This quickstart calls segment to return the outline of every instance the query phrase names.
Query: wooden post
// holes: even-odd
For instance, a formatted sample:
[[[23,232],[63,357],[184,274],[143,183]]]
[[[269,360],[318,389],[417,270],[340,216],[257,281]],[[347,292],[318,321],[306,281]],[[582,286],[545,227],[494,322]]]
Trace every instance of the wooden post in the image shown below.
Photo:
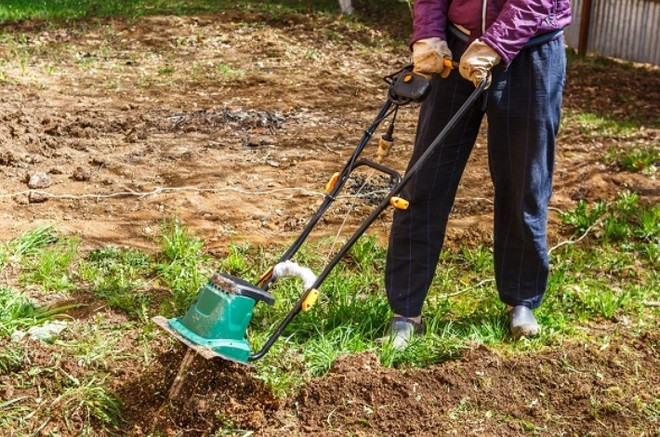
[[[587,50],[589,35],[591,18],[592,4],[592,0],[583,0],[581,12],[580,17],[579,37],[578,46],[578,55],[583,56],[586,54]]]

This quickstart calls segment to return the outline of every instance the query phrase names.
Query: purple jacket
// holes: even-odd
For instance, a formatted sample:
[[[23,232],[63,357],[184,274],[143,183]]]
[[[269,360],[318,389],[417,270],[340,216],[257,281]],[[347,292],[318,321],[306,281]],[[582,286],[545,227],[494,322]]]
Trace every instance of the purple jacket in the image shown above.
[[[438,37],[445,40],[448,21],[461,26],[470,31],[470,41],[479,38],[495,50],[507,65],[517,55],[530,38],[564,28],[571,22],[571,10],[569,0],[415,0],[413,30],[411,44],[421,39],[432,37]]]

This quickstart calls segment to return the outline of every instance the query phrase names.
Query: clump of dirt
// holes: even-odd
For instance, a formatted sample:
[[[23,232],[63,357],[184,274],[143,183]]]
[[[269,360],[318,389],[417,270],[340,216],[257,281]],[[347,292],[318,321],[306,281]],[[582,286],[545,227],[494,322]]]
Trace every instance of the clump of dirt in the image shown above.
[[[145,435],[182,433],[191,436],[212,434],[214,430],[223,428],[252,430],[266,428],[278,423],[273,414],[280,408],[280,402],[256,375],[250,367],[221,360],[207,360],[195,355],[191,364],[184,367],[176,393],[170,393],[184,358],[184,353],[180,347],[177,351],[161,354],[147,372],[135,380],[126,383],[118,390],[126,406],[125,415],[132,427],[123,430],[133,435]]]

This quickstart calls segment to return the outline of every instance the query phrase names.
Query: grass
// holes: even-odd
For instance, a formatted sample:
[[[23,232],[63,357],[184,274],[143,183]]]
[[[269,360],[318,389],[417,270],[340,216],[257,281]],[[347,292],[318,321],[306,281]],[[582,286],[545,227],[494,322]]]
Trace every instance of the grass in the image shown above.
[[[623,120],[607,115],[601,115],[590,112],[565,112],[563,124],[569,124],[578,128],[579,132],[590,137],[596,138],[619,139],[633,134],[638,130],[640,123],[636,121],[627,120]]]
[[[19,237],[0,245],[0,272],[11,263],[24,265],[26,271],[36,272],[32,278],[39,282],[45,283],[46,289],[51,289],[53,283],[52,278],[47,277],[43,274],[54,265],[68,265],[70,253],[63,253],[61,259],[49,248],[53,245],[59,245],[58,238],[51,226],[42,226],[23,234]],[[33,326],[37,326],[51,319],[57,314],[68,308],[52,309],[47,306],[40,306],[33,304],[23,291],[3,284],[0,288],[0,337],[9,335],[17,329],[27,329]],[[36,259],[47,259],[46,267],[36,261]],[[0,356],[0,368],[3,368],[2,360]]]
[[[164,66],[157,69],[158,74],[163,75],[171,74],[175,72],[175,69],[172,67],[168,66]]]
[[[164,14],[185,15],[232,10],[245,10],[255,12],[267,12],[274,16],[285,13],[314,11],[320,13],[339,12],[338,2],[334,0],[317,0],[311,1],[295,0],[267,2],[216,0],[194,0],[190,1],[174,0],[112,0],[108,1],[86,0],[4,0],[0,6],[0,23],[24,20],[65,20],[95,17],[122,16],[134,18],[145,15],[157,15]]]
[[[108,306],[121,309],[143,320],[147,320],[147,306],[151,300],[151,295],[144,293],[144,289],[147,285],[149,276],[153,274],[152,259],[148,255],[133,249],[121,249],[113,247],[105,247],[90,252],[81,263],[79,269],[81,279],[90,284],[90,290],[94,295],[107,301]]]
[[[383,291],[382,274],[386,249],[377,244],[375,237],[362,237],[326,280],[319,303],[310,311],[297,315],[257,368],[260,376],[279,394],[288,393],[300,384],[305,376],[322,376],[339,355],[373,351],[385,366],[424,366],[459,357],[462,350],[477,342],[513,352],[538,348],[577,334],[576,328],[594,321],[628,317],[640,332],[658,327],[643,302],[660,300],[659,256],[660,234],[660,206],[642,204],[637,194],[624,193],[612,201],[588,205],[583,202],[561,215],[562,221],[576,236],[567,244],[556,247],[551,254],[552,271],[546,301],[536,313],[544,328],[539,338],[520,342],[509,342],[506,315],[492,280],[492,251],[487,247],[454,247],[444,252],[424,309],[429,334],[416,340],[406,351],[394,351],[388,343],[378,343],[391,312]],[[183,314],[213,270],[212,262],[204,253],[204,243],[175,219],[163,224],[159,253],[149,255],[133,249],[99,248],[81,257],[74,239],[55,237],[52,230],[38,229],[6,244],[3,251],[5,260],[15,260],[27,273],[22,276],[45,290],[56,290],[45,277],[34,274],[43,270],[42,263],[68,267],[71,288],[89,291],[107,305],[124,311],[148,329],[150,316],[164,313],[169,316]],[[302,291],[299,278],[285,278],[274,284],[272,291],[277,298],[274,306],[257,305],[247,335],[256,352],[290,310]],[[216,268],[254,282],[279,257],[279,251],[234,244]],[[13,329],[38,323],[42,314],[25,295],[6,287],[0,290],[3,311],[0,321],[0,334],[9,335]],[[102,364],[116,340],[98,338],[92,330],[86,337],[90,346],[86,349],[83,342],[75,348],[81,362]],[[317,271],[324,267],[330,241],[321,241],[303,247],[295,260]],[[21,357],[5,352],[0,369],[14,368]],[[169,290],[167,295],[151,293],[154,288]],[[62,259],[52,262],[52,253],[60,253]]]
[[[219,74],[223,76],[232,77],[237,77],[241,76],[241,72],[234,69],[228,65],[224,64],[219,64],[214,67],[215,71]]]
[[[156,15],[174,15],[181,16],[197,14],[232,13],[261,14],[262,26],[266,21],[277,22],[293,14],[302,15],[310,15],[321,18],[329,17],[355,31],[353,37],[366,34],[365,26],[378,28],[383,37],[370,42],[370,38],[364,38],[365,45],[380,44],[389,38],[405,45],[408,38],[411,19],[410,1],[394,0],[381,0],[374,2],[363,0],[353,0],[357,12],[351,16],[341,16],[338,0],[285,0],[256,2],[252,0],[190,0],[113,0],[109,1],[87,0],[5,0],[0,5],[0,25],[33,20],[51,29],[61,27],[75,28],[79,20],[86,26],[84,20],[96,18],[121,17],[133,20],[143,16]],[[10,57],[10,59],[20,59],[23,75],[30,60],[30,52],[21,52]],[[226,76],[233,77],[241,74],[231,69],[226,72],[221,64],[216,73]],[[329,31],[326,36],[333,41],[342,41],[342,36],[339,32]],[[12,80],[11,76],[4,77],[5,72],[0,69],[0,83]],[[13,33],[4,33],[0,30],[0,41],[4,37],[14,37]],[[160,75],[168,75],[172,73],[165,66]],[[109,88],[116,88],[116,84],[108,84]],[[17,41],[17,47],[25,45]]]
[[[648,145],[621,150],[615,147],[611,147],[604,159],[607,164],[614,165],[623,170],[641,173],[647,175],[651,175],[655,173],[660,166],[660,148],[656,143]]]
[[[56,241],[57,239],[51,226],[40,226],[31,231],[25,233],[19,237],[8,242],[0,246],[0,267],[5,266],[11,259],[18,260],[23,256],[28,256],[36,253],[44,246]]]
[[[118,0],[103,2],[99,2],[92,0],[61,0],[49,1],[27,0],[6,0],[0,7],[0,21],[12,21],[41,19],[46,20],[57,20],[76,19],[89,17],[122,16],[135,17],[151,13],[170,13],[181,14],[210,11],[214,2],[206,1],[183,2],[183,1]]]
[[[18,270],[17,281],[21,287],[29,287],[29,292],[4,285],[0,287],[0,374],[11,375],[22,388],[36,387],[40,398],[16,397],[0,404],[0,429],[18,431],[29,429],[31,434],[47,427],[53,416],[63,418],[67,430],[76,435],[84,435],[100,429],[113,430],[121,423],[122,400],[111,388],[107,378],[117,372],[116,366],[124,360],[148,363],[152,358],[151,348],[156,340],[148,317],[161,311],[160,302],[154,303],[154,295],[146,290],[168,287],[174,296],[164,300],[172,313],[178,313],[197,290],[202,277],[199,268],[207,259],[200,251],[204,243],[189,234],[178,222],[164,223],[160,240],[161,252],[152,255],[128,248],[105,247],[82,254],[77,236],[58,236],[51,227],[38,228],[0,246],[1,259],[0,272]],[[12,343],[7,339],[16,331],[38,326],[78,305],[60,304],[53,309],[34,303],[34,298],[58,294],[63,288],[69,293],[65,300],[74,299],[77,293],[90,293],[97,298],[98,309],[109,307],[124,311],[133,321],[119,325],[114,321],[105,321],[103,311],[85,322],[73,322],[60,337],[53,340],[52,357],[36,365],[30,342]],[[75,372],[60,366],[63,355],[77,364]],[[127,331],[140,336],[133,342],[126,342]],[[37,402],[38,408],[29,408],[30,402]],[[28,425],[31,419],[38,425]]]
[[[199,269],[208,257],[202,253],[204,242],[200,239],[190,235],[186,227],[179,224],[176,219],[164,224],[160,243],[162,250],[156,261],[155,271],[165,287],[171,291],[173,297],[160,309],[167,315],[177,315],[186,310],[194,300],[198,291],[208,278],[210,272]]]
[[[49,318],[50,314],[48,308],[39,308],[32,303],[23,292],[14,289],[10,287],[2,286],[0,290],[0,335],[4,336],[11,335],[16,329],[24,329],[38,325]]]
[[[582,202],[572,211],[567,212],[560,217],[567,224],[575,228],[577,234],[587,234],[590,238],[582,242],[581,247],[567,246],[553,254],[553,273],[550,279],[550,298],[541,312],[541,320],[552,329],[564,329],[576,324],[585,323],[590,320],[611,319],[622,316],[630,316],[639,320],[640,328],[644,328],[645,320],[639,316],[646,312],[644,301],[657,301],[660,296],[658,285],[660,278],[658,274],[660,265],[658,255],[660,243],[660,209],[657,205],[641,206],[637,194],[624,193],[612,202],[602,202],[589,208]]]
[[[587,231],[595,227],[595,231],[604,243],[620,242],[626,247],[630,246],[641,249],[646,254],[652,253],[660,238],[660,207],[657,205],[641,206],[639,195],[635,193],[623,192],[612,202],[600,202],[590,207],[583,201],[579,201],[575,209],[559,215],[564,223],[574,227],[578,233]]]
[[[64,417],[77,420],[88,421],[92,418],[104,425],[116,425],[120,422],[121,400],[114,393],[104,386],[104,381],[94,377],[82,381],[60,369],[63,379],[60,393],[50,404],[47,410],[52,411],[56,409],[64,411]],[[70,429],[75,428],[69,424]]]
[[[79,242],[79,238],[74,237],[56,241],[34,255],[24,256],[25,267],[20,279],[20,283],[24,285],[29,284],[39,284],[42,289],[46,292],[51,291],[65,291],[75,288],[74,280],[71,276],[71,268],[78,250]]]
[[[389,313],[381,278],[384,249],[376,246],[373,238],[361,239],[344,262],[330,275],[323,287],[322,303],[310,313],[303,313],[294,320],[266,360],[268,370],[289,351],[300,350],[309,373],[316,376],[325,373],[334,359],[342,354],[371,350],[378,354],[382,364],[390,366],[424,366],[460,356],[461,350],[475,342],[516,352],[536,348],[577,334],[576,327],[594,321],[628,317],[637,321],[639,330],[647,330],[658,323],[642,314],[650,315],[643,301],[656,301],[660,298],[657,256],[660,234],[659,207],[641,205],[637,194],[624,193],[613,201],[588,206],[582,203],[561,216],[565,224],[574,230],[576,239],[588,232],[587,237],[578,244],[561,246],[552,253],[552,270],[546,302],[536,313],[544,328],[540,338],[517,343],[508,341],[507,318],[491,279],[492,251],[483,247],[450,249],[444,252],[424,312],[430,333],[402,352],[394,351],[386,344],[381,347],[376,341],[382,334]],[[268,322],[270,332],[275,322],[284,316],[286,306],[276,305],[272,308],[260,307],[254,318]],[[281,391],[292,382],[290,373],[280,381],[278,373],[270,370],[262,376]],[[297,283],[286,283],[277,286],[275,293],[288,301],[292,300]],[[258,345],[264,340],[264,329],[249,332],[252,343]],[[320,247],[311,252],[323,252]]]

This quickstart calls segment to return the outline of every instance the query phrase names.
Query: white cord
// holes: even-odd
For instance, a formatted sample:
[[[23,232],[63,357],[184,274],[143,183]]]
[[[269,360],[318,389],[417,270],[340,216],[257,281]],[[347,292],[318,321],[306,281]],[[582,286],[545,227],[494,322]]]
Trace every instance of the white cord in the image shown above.
[[[297,187],[292,187],[264,190],[258,190],[252,191],[234,187],[214,188],[200,188],[183,186],[185,187],[157,187],[153,190],[149,191],[124,191],[112,193],[97,193],[78,195],[66,194],[56,194],[45,191],[37,190],[26,190],[10,193],[0,194],[0,198],[10,198],[21,195],[28,195],[32,193],[41,195],[50,199],[66,199],[71,200],[94,199],[101,199],[121,197],[136,197],[143,198],[169,192],[185,191],[202,192],[224,192],[229,191],[250,196],[251,195],[266,195],[290,191],[296,191],[304,195],[311,196],[324,197],[328,194],[322,192],[309,190]],[[391,190],[382,189],[351,195],[340,195],[336,199],[360,198],[367,197],[374,194],[380,194],[389,192]],[[468,198],[457,197],[456,200],[466,200],[483,201],[493,204],[492,200],[480,197]]]
[[[230,191],[248,195],[264,195],[287,191],[297,191],[310,196],[319,196],[324,197],[323,193],[308,190],[296,187],[256,191],[250,191],[239,188],[230,187],[218,188],[175,187],[158,187],[151,191],[127,191],[104,194],[86,194],[82,195],[60,194],[54,194],[46,191],[34,190],[26,190],[13,193],[0,194],[0,198],[8,198],[20,195],[26,195],[32,193],[39,194],[49,198],[78,200],[83,199],[98,199],[120,197],[128,197],[133,196],[141,198],[168,192],[186,191],[203,192],[219,192]]]
[[[557,249],[565,245],[571,244],[575,244],[586,238],[592,229],[598,225],[603,221],[603,216],[597,220],[590,226],[586,230],[580,237],[575,240],[569,240],[561,242],[556,245],[552,247],[548,250],[548,254],[550,254]]]
[[[297,276],[302,278],[304,290],[308,290],[313,286],[317,279],[317,276],[309,268],[300,266],[296,263],[289,260],[277,264],[273,267],[272,278],[277,279],[286,276]]]

